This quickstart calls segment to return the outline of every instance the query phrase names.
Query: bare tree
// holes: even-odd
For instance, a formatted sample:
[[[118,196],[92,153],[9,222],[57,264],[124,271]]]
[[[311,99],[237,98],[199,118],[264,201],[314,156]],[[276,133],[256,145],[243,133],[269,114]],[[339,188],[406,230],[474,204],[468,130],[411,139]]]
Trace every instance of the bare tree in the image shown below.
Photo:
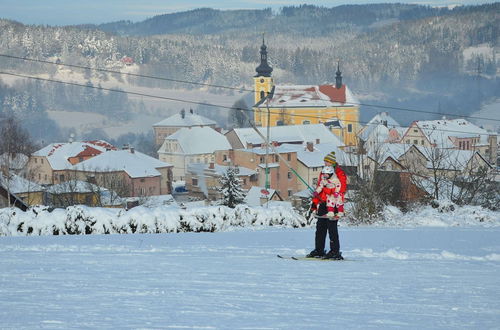
[[[36,147],[31,138],[28,132],[23,129],[15,118],[11,116],[6,118],[0,119],[0,154],[3,160],[0,166],[0,172],[5,177],[4,184],[6,187],[8,195],[10,195],[11,177],[13,173],[11,172],[14,159],[16,159],[18,155],[24,155],[29,157],[31,153],[35,151]],[[8,199],[8,205],[10,208],[10,199]]]

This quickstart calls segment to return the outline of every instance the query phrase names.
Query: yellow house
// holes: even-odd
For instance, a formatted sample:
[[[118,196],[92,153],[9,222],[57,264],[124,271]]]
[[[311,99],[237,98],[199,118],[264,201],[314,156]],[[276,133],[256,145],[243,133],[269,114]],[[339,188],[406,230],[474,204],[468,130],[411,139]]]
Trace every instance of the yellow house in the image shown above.
[[[257,73],[254,77],[254,95],[255,99],[254,112],[254,119],[257,126],[269,126],[315,124],[322,123],[329,127],[347,146],[357,146],[357,133],[361,128],[359,121],[359,103],[346,85],[342,83],[342,77],[338,63],[336,75],[336,83],[332,85],[328,84],[322,85],[275,85],[271,76],[272,70],[267,61],[267,48],[263,40],[260,52],[261,63],[256,69]]]

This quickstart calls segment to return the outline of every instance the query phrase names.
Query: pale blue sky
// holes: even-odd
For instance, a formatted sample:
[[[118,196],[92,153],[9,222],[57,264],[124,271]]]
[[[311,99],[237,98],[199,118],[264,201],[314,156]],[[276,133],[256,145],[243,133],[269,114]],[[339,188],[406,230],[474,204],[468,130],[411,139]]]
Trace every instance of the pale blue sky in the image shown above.
[[[14,20],[27,24],[39,24],[62,25],[92,23],[96,24],[122,20],[140,21],[161,14],[183,11],[204,7],[223,9],[257,9],[271,7],[276,9],[289,5],[297,5],[305,3],[332,7],[343,4],[379,3],[383,2],[392,3],[396,2],[425,4],[435,6],[442,6],[460,4],[475,4],[490,3],[496,1],[466,0],[416,0],[412,1],[400,0],[372,0],[356,1],[334,0],[318,0],[314,1],[298,0],[218,0],[211,1],[193,0],[151,0],[145,1],[133,0],[0,0],[0,17]]]

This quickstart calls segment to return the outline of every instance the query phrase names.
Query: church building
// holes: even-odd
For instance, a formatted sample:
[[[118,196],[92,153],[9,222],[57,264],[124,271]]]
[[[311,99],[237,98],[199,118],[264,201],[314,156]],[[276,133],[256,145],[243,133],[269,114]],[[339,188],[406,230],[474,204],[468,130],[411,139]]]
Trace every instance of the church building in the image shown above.
[[[337,66],[335,84],[317,85],[275,85],[271,74],[273,70],[267,60],[267,49],[264,39],[260,51],[260,65],[255,69],[257,73],[254,77],[254,94],[255,98],[254,113],[254,119],[257,126],[263,126],[298,125],[323,123],[344,142],[345,146],[357,146],[357,140],[356,134],[361,127],[359,123],[359,102],[343,82],[339,62]]]

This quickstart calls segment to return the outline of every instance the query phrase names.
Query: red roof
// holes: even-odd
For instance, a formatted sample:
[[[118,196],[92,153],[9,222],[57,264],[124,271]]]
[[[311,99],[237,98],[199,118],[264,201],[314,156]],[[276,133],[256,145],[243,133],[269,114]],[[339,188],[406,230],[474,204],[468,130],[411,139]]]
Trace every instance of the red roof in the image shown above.
[[[96,149],[89,146],[85,146],[85,149],[74,157],[83,157],[99,155],[102,152]]]
[[[331,85],[320,85],[319,88],[320,92],[328,96],[332,102],[345,103],[346,101],[346,86],[342,85],[340,89],[335,88],[335,86]]]

